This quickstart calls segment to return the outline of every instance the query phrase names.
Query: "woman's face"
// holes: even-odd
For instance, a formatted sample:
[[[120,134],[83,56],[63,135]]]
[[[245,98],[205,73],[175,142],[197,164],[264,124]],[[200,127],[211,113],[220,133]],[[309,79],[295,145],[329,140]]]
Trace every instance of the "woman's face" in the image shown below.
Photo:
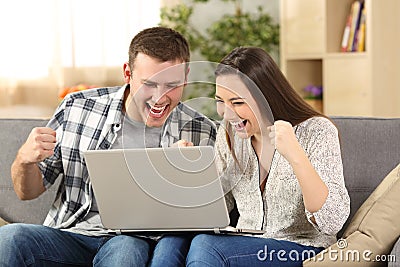
[[[224,75],[216,77],[216,92],[215,97],[217,105],[217,112],[226,122],[231,124],[232,127],[241,138],[248,138],[260,134],[260,126],[258,118],[260,113],[256,102],[243,82],[237,75]]]

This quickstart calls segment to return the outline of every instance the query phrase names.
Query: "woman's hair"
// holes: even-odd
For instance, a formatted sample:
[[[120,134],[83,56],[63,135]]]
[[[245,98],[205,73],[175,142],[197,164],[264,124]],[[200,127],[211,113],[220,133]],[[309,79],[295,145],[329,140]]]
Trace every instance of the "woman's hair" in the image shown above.
[[[153,58],[157,59],[161,62],[164,62],[178,60],[182,62],[190,62],[190,52],[187,40],[178,32],[172,29],[164,27],[153,27],[140,31],[131,41],[129,51],[129,65],[133,70],[136,57],[138,53],[142,53]]]
[[[258,105],[261,111],[266,108],[270,109],[269,115],[272,111],[273,118],[269,121],[278,120],[282,120],[290,122],[294,126],[314,116],[325,116],[320,113],[309,106],[293,88],[280,70],[277,65],[267,52],[260,48],[256,47],[239,47],[232,50],[229,54],[224,57],[215,70],[215,77],[234,74],[238,75],[247,87]],[[229,138],[231,129],[227,123],[227,140],[232,152],[232,145],[233,139]]]
[[[270,55],[262,49],[257,47],[239,47],[234,49],[227,55],[226,55],[218,65],[215,72],[216,77],[229,74],[238,74],[242,80],[248,87],[254,98],[258,99],[257,91],[260,91],[267,102],[271,110],[275,120],[284,120],[289,122],[294,126],[314,116],[324,116],[310,107],[292,87]],[[250,80],[254,85],[249,84]],[[254,87],[259,89],[254,91]]]

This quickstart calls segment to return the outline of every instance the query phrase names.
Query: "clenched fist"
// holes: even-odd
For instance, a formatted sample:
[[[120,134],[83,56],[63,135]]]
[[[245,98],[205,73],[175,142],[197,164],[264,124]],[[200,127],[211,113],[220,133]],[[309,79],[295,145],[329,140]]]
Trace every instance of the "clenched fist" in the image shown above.
[[[30,133],[27,140],[24,145],[20,148],[19,153],[19,159],[22,164],[29,164],[36,163],[40,162],[54,154],[54,150],[56,143],[56,133],[53,129],[46,127],[36,127]]]
[[[290,162],[295,158],[301,153],[302,149],[298,141],[294,131],[293,126],[289,122],[281,120],[277,120],[273,126],[269,127],[270,132],[269,135],[271,144],[275,146],[276,150]]]

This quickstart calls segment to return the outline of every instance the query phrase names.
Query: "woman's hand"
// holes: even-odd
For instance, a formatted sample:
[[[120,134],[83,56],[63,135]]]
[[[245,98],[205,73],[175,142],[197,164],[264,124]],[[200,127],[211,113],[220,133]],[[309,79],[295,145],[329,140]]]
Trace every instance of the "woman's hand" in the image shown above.
[[[270,131],[269,135],[271,144],[275,146],[276,150],[283,156],[291,163],[295,160],[297,156],[301,153],[302,149],[295,135],[293,127],[289,122],[281,120],[277,120],[273,126],[269,127]]]

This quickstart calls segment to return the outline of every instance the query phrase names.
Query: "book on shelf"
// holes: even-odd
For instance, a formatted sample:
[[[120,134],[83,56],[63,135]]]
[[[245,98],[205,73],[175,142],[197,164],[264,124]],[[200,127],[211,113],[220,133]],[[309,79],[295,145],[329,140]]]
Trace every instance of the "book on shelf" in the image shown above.
[[[352,18],[351,13],[347,16],[346,24],[344,29],[342,41],[341,46],[341,51],[346,53],[349,40],[350,31]]]
[[[364,0],[357,0],[352,3],[349,14],[348,14],[343,34],[341,45],[341,52],[349,52],[358,51],[360,45],[360,41],[365,42],[365,39],[361,40],[359,39],[365,37],[365,15]],[[361,19],[363,12],[364,9],[364,24],[363,33],[360,32]]]
[[[365,5],[362,10],[360,21],[360,23],[357,38],[357,45],[356,50],[357,52],[361,52],[365,51],[365,44],[366,26],[366,10]]]

